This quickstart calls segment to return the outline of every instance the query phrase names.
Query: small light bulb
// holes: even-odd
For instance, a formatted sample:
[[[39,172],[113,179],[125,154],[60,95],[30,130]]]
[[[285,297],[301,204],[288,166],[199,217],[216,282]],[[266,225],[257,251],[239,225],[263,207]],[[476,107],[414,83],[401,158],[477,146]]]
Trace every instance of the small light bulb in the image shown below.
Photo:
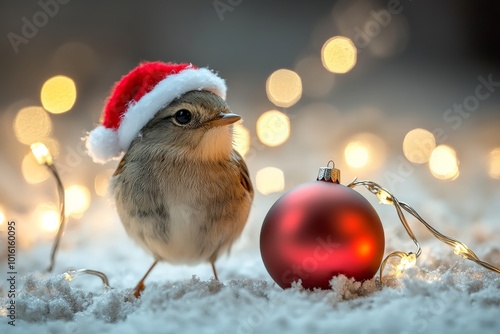
[[[416,262],[416,256],[414,253],[410,253],[407,255],[405,255],[401,257],[400,262],[396,267],[397,274],[398,276],[408,269],[415,266]]]
[[[30,145],[31,149],[31,150],[35,158],[40,165],[41,165],[45,164],[49,166],[53,164],[53,160],[51,155],[46,145],[40,142],[36,142]]]
[[[386,204],[390,205],[393,204],[393,200],[391,195],[386,191],[382,189],[379,189],[376,196],[378,197],[379,201],[379,203]]]
[[[102,272],[94,270],[88,269],[81,269],[77,270],[70,270],[64,273],[63,275],[64,279],[70,282],[74,280],[83,275],[91,275],[99,277],[102,281],[105,286],[109,287],[109,281],[106,275]]]
[[[79,271],[75,270],[70,270],[66,272],[63,275],[65,279],[66,280],[71,282],[72,281],[79,277],[82,274]]]
[[[456,244],[456,245],[454,249],[454,253],[459,256],[466,259],[467,257],[468,249],[465,245],[461,244]]]
[[[408,269],[416,265],[416,254],[412,253],[409,253],[409,254],[401,259],[401,265],[405,266],[404,267],[404,269]]]
[[[65,280],[70,281],[72,281],[73,280],[73,276],[68,272],[67,272],[63,274],[65,279]]]

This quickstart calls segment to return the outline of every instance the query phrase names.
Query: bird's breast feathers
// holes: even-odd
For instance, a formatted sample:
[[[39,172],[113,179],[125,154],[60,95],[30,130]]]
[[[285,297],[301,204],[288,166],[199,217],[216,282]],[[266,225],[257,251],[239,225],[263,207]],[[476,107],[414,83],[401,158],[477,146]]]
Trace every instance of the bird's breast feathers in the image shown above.
[[[114,176],[112,184],[118,212],[125,228],[130,236],[158,259],[174,263],[192,263],[203,261],[227,249],[240,234],[245,224],[253,195],[241,182],[241,161],[229,160],[224,161],[212,162],[195,162],[179,166],[171,161],[164,161],[155,165],[142,166],[141,175],[131,176],[126,168],[119,174]],[[136,166],[133,170],[138,171],[140,167]],[[132,167],[134,163],[130,163],[128,167]]]

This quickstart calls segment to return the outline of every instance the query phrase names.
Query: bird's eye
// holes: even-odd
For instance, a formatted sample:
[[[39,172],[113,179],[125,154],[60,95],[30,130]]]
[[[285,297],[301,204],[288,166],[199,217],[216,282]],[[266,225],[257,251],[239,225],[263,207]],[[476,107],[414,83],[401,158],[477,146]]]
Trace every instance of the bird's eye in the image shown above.
[[[179,124],[184,125],[190,122],[192,118],[192,116],[191,112],[185,109],[180,109],[182,110],[177,111],[174,116],[175,119]]]

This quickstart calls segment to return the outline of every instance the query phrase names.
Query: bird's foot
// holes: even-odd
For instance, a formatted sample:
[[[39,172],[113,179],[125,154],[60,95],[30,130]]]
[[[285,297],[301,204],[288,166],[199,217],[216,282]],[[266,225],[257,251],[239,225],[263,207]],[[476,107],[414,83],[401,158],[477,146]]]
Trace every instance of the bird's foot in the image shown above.
[[[134,291],[134,295],[137,299],[138,298],[141,296],[141,292],[145,289],[145,286],[142,280],[135,288]]]
[[[134,290],[133,294],[128,294],[124,297],[124,301],[127,302],[133,303],[137,301],[141,296],[141,292],[145,289],[145,285],[142,283],[140,284],[138,284],[134,289]]]

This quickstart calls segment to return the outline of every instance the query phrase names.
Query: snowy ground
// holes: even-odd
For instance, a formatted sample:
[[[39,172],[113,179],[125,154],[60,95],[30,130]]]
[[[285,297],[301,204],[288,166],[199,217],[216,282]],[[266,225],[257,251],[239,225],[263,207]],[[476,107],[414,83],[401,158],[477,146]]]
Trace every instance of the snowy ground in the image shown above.
[[[498,333],[500,329],[500,276],[456,256],[451,248],[438,242],[412,222],[423,245],[423,253],[415,267],[406,272],[402,278],[387,277],[387,284],[380,288],[375,279],[360,284],[339,276],[331,280],[332,291],[306,291],[299,286],[283,291],[269,277],[262,263],[258,248],[260,225],[267,210],[279,195],[266,197],[257,196],[248,226],[230,256],[221,258],[217,263],[221,282],[212,280],[210,266],[206,264],[193,267],[160,264],[147,279],[147,287],[140,300],[127,301],[132,288],[151,263],[149,256],[130,241],[124,232],[111,206],[104,201],[96,201],[79,223],[70,221],[53,275],[42,273],[48,264],[50,241],[38,242],[18,253],[19,272],[16,327],[8,326],[6,317],[0,317],[0,333],[11,333],[197,333],[423,333],[428,332],[459,333]],[[454,197],[426,199],[422,192],[406,193],[402,198],[413,204],[422,215],[444,232],[465,241],[480,257],[496,266],[500,265],[500,231],[498,221],[498,206],[500,195],[493,187],[489,200],[470,198],[472,208],[482,203],[480,214],[473,210],[475,217],[453,213],[449,208]],[[397,249],[413,251],[412,244],[404,234],[391,207],[377,207],[386,228],[386,251]],[[62,274],[67,270],[80,268],[100,270],[108,275],[112,289],[104,289],[97,277],[83,275],[69,283]],[[0,296],[7,296],[4,284]]]

